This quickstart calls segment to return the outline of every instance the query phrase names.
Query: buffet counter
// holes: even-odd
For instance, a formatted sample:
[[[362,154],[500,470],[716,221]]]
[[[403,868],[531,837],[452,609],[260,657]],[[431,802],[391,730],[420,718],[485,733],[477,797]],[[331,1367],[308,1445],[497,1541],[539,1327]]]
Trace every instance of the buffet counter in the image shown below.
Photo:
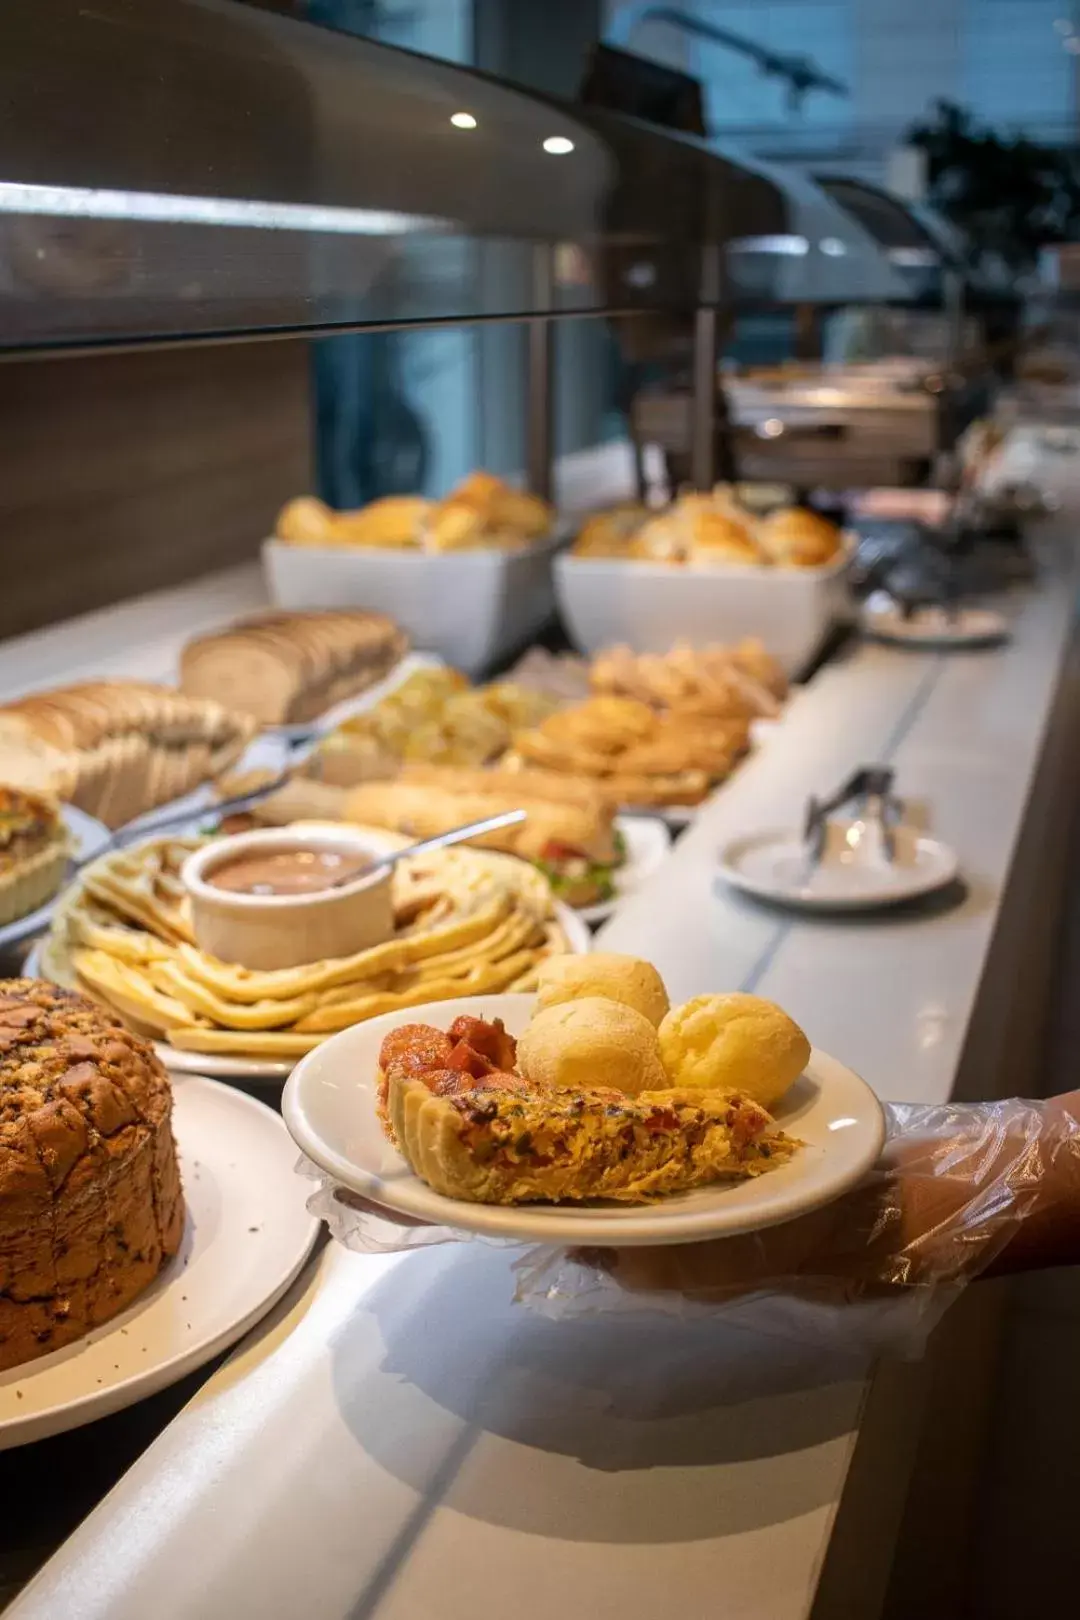
[[[474,1241],[394,1255],[357,1255],[327,1244],[281,1304],[210,1379],[12,1606],[10,1620],[143,1620],[202,1616],[483,1620],[548,1615],[554,1602],[568,1615],[640,1620],[670,1611],[772,1620],[877,1612],[912,1466],[926,1367],[903,1367],[707,1322],[638,1315],[555,1321],[513,1304],[517,1252]],[[676,1000],[719,987],[748,989],[780,1001],[822,1048],[858,1069],[884,1098],[921,1101],[1015,1092],[1037,1085],[1039,989],[1047,987],[1075,775],[1074,604],[1080,573],[1063,517],[1044,528],[1040,584],[1006,600],[1014,637],[1000,650],[953,657],[861,645],[801,690],[750,762],[707,805],[659,875],[605,927],[598,943],[654,960]],[[856,763],[891,763],[901,795],[922,803],[933,830],[958,849],[965,884],[912,912],[843,921],[784,915],[743,901],[718,885],[715,852],[738,831],[798,821],[807,793],[831,789]],[[177,623],[164,604],[142,603],[109,673],[151,673]],[[255,579],[234,574],[217,618],[259,601]],[[36,665],[18,664],[27,684],[58,675],[42,636]],[[66,633],[64,674],[102,665]],[[189,634],[209,599],[187,598],[182,633]],[[13,667],[0,649],[0,685]]]

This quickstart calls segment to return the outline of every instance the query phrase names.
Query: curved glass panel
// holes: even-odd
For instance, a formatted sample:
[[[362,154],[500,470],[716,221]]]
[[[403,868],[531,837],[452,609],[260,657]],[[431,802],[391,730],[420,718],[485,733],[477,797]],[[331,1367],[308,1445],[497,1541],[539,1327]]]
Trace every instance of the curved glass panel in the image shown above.
[[[783,195],[786,222],[783,232],[761,239],[745,238],[728,243],[727,254],[731,286],[737,302],[751,303],[840,305],[845,303],[904,302],[913,295],[903,273],[893,265],[860,218],[842,206],[804,174],[747,159],[761,178],[770,180]]]
[[[357,328],[404,323],[692,307],[702,297],[702,248],[738,236],[767,236],[785,230],[785,207],[772,181],[695,143],[607,113],[546,100],[452,65],[223,0],[10,0],[0,14],[0,347],[12,350]]]

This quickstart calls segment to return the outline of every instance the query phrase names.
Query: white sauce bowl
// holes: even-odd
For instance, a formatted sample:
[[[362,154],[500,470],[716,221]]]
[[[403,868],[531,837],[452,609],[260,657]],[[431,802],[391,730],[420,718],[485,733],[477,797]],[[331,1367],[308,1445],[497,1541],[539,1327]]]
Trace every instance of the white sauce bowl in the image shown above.
[[[198,948],[221,960],[257,970],[287,968],[350,955],[390,939],[394,931],[390,866],[385,863],[386,848],[345,825],[304,823],[303,827],[259,830],[223,837],[189,855],[180,874],[190,899],[193,929]],[[259,895],[226,890],[208,881],[214,870],[242,858],[313,849],[364,857],[380,864],[338,887],[303,894]]]

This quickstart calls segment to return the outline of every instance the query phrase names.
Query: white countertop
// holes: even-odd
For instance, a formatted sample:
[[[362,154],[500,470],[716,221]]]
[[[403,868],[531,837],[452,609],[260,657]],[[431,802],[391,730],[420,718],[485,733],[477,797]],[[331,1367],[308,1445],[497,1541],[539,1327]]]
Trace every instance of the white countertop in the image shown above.
[[[30,633],[0,642],[0,701],[7,701],[43,686],[88,679],[107,678],[175,682],[181,647],[190,637],[269,605],[260,565],[252,562],[236,565],[181,586],[155,592]]]
[[[656,1614],[802,1620],[812,1603],[872,1381],[865,1363],[711,1324],[623,1316],[557,1324],[513,1304],[512,1254],[477,1242],[381,1258],[327,1248],[268,1323],[211,1379],[8,1611],[13,1620],[288,1620],[306,1611],[324,1620],[531,1620],[554,1610],[569,1620],[655,1620]],[[996,652],[952,658],[864,646],[802,691],[767,744],[707,806],[660,875],[603,930],[603,944],[651,957],[675,998],[739,984],[776,998],[802,1020],[816,1043],[861,1070],[884,1097],[942,1100],[951,1095],[1001,909],[1072,630],[1077,573],[1072,556],[1058,556],[1035,589],[1008,598],[1015,639]],[[900,791],[930,801],[933,829],[959,848],[969,893],[952,909],[848,922],[782,918],[716,888],[714,852],[734,832],[796,818],[808,791],[831,788],[856,763],[893,762]]]

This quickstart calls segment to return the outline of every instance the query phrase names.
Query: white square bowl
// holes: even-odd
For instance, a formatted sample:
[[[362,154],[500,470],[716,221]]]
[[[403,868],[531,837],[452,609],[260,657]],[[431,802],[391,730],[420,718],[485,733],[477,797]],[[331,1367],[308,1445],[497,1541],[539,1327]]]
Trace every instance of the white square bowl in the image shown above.
[[[850,548],[825,568],[775,568],[719,564],[682,566],[633,560],[561,556],[555,561],[555,589],[559,610],[573,643],[589,656],[615,644],[626,644],[636,653],[665,653],[680,639],[695,645],[732,642],[748,636],[759,638],[788,674],[797,674],[811,662],[833,624],[850,615],[844,578],[850,555]]]
[[[527,645],[555,611],[551,560],[567,538],[559,532],[518,551],[485,550],[439,553],[404,550],[296,546],[271,538],[263,543],[262,558],[272,602],[285,609],[363,608],[388,614],[408,633],[414,646],[437,654],[469,675],[480,674]]]

